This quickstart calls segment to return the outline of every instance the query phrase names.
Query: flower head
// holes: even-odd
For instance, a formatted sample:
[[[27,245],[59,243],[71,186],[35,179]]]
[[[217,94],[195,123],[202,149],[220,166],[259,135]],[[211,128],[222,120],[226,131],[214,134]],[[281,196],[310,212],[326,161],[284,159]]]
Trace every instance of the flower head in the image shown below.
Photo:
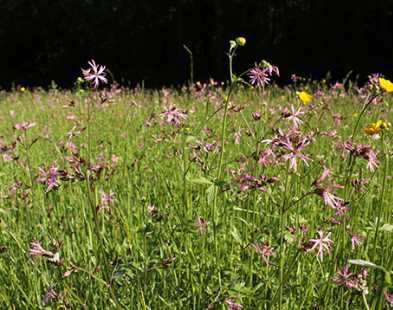
[[[249,77],[252,85],[263,86],[269,83],[270,81],[267,71],[262,68],[258,66],[253,67],[255,68],[251,68],[248,72]]]
[[[307,105],[308,104],[313,100],[313,96],[308,93],[305,91],[297,91],[296,93],[298,97],[303,103],[303,104]]]
[[[57,298],[58,298],[58,293],[57,295],[56,291],[51,287],[50,286],[43,297],[42,302],[44,306],[48,305],[50,302],[51,301]]]
[[[393,92],[393,83],[389,80],[385,79],[381,77],[378,78],[380,79],[378,79],[380,87],[385,91],[389,93],[389,92]]]
[[[246,39],[243,37],[237,37],[235,40],[235,42],[238,44],[236,45],[243,46],[246,44]]]
[[[354,287],[353,275],[354,274],[349,271],[349,267],[347,265],[342,268],[337,270],[336,275],[333,279],[333,282],[339,285],[345,286],[346,288],[350,289]]]
[[[101,65],[96,64],[94,60],[92,60],[87,63],[91,66],[87,69],[82,69],[82,72],[85,80],[89,82],[94,88],[98,88],[98,87],[101,83],[105,85],[108,81],[106,77],[106,67]]]
[[[18,123],[14,125],[14,128],[18,130],[21,130],[25,131],[37,125],[35,124],[37,123],[31,122],[21,122],[23,123]]]
[[[274,255],[274,252],[271,246],[267,243],[263,243],[257,242],[259,243],[254,244],[254,247],[256,252],[261,258],[265,263],[267,265],[269,265],[269,258]]]
[[[380,133],[381,131],[389,129],[390,126],[391,125],[383,120],[378,120],[377,122],[369,124],[368,126],[364,128],[364,132],[368,135],[375,135]]]
[[[226,298],[224,302],[228,307],[227,308],[227,309],[232,310],[238,310],[242,308],[242,306],[234,301],[232,298]]]
[[[250,79],[250,83],[253,85],[260,86],[264,86],[270,82],[270,77],[274,76],[272,75],[280,76],[279,70],[277,66],[275,66],[264,60],[259,64],[248,70],[248,75]]]
[[[51,258],[54,257],[55,254],[53,252],[45,250],[40,243],[41,242],[35,241],[30,244],[29,255],[33,257],[37,257],[42,256]]]
[[[110,211],[110,207],[114,205],[116,202],[116,195],[115,193],[111,191],[108,193],[101,191],[100,200],[100,204],[97,208],[97,213],[101,211],[106,210]]]
[[[184,119],[185,120],[187,118],[187,114],[184,112],[180,110],[175,107],[172,107],[167,110],[161,113],[161,117],[164,119],[165,123],[172,124],[178,126],[180,126]]]
[[[45,193],[47,193],[51,190],[55,188],[59,187],[59,181],[58,183],[59,178],[66,178],[67,174],[65,171],[59,170],[58,166],[54,163],[47,169],[40,167],[38,169],[38,173],[37,182],[43,184],[47,186]]]
[[[351,246],[352,250],[356,249],[357,247],[361,245],[364,239],[364,237],[358,234],[352,234],[351,237]]]
[[[331,247],[333,243],[333,241],[329,238],[331,234],[330,231],[326,236],[322,230],[318,230],[317,233],[319,238],[314,239],[310,239],[310,242],[312,245],[310,249],[307,250],[309,251],[313,251],[314,249],[317,253],[317,256],[322,262],[323,258],[324,252],[326,252],[330,253]]]
[[[391,293],[385,292],[384,295],[385,300],[388,304],[389,303],[390,306],[393,310],[393,293]]]
[[[199,234],[202,235],[206,234],[208,230],[208,226],[209,222],[205,219],[199,216],[196,219],[195,223],[195,227]]]

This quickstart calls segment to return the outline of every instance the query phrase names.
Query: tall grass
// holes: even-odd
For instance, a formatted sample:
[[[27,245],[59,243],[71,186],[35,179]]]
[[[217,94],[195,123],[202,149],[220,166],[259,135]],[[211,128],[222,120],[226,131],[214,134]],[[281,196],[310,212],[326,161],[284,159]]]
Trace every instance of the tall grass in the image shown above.
[[[2,309],[38,309],[42,307],[88,309],[235,309],[237,304],[245,309],[389,309],[383,295],[393,291],[389,276],[393,267],[393,220],[390,159],[391,155],[391,131],[385,130],[379,137],[366,135],[361,129],[379,119],[390,120],[392,100],[388,94],[373,101],[360,119],[359,114],[371,91],[367,88],[331,88],[323,84],[312,85],[314,92],[319,91],[310,105],[302,105],[292,88],[269,87],[262,92],[238,86],[228,100],[226,135],[222,134],[223,105],[228,91],[212,83],[180,89],[154,91],[122,89],[94,93],[83,89],[76,92],[52,90],[2,92],[0,102],[1,119],[0,126],[2,160],[0,178],[0,304]],[[327,205],[317,191],[315,182],[321,175],[325,167],[333,171],[323,184],[340,184],[344,187],[332,187],[330,192],[344,200],[339,211]],[[350,138],[355,127],[357,131],[352,144],[367,144],[376,152],[379,163],[374,172],[367,168],[367,160],[339,146]],[[272,145],[275,154],[264,164],[258,161],[274,137],[289,138],[292,133],[294,140],[308,139],[304,149],[292,153],[280,144]],[[333,241],[318,255],[312,239],[318,239],[318,230]],[[303,112],[297,134],[293,132],[293,122],[288,117],[291,105]],[[297,170],[290,166],[289,155],[305,154],[309,158],[306,163],[297,157]],[[347,265],[353,288],[336,273]],[[181,115],[177,123],[161,114],[173,108]],[[48,190],[50,166],[57,168],[56,184]],[[34,121],[37,125],[26,130],[15,129],[15,124]],[[38,242],[48,253],[32,251],[32,242]],[[359,244],[350,244],[353,235],[358,236]]]

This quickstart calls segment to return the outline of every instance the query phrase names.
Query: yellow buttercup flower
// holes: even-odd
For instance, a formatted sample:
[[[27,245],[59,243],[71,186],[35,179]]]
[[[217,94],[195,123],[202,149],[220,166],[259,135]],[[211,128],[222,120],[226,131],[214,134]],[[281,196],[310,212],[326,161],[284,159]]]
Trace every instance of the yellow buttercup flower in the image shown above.
[[[391,125],[383,120],[378,120],[377,122],[369,124],[368,126],[364,128],[364,132],[368,135],[374,135],[379,134],[382,130],[386,130],[389,129],[390,126]]]
[[[308,104],[312,101],[313,98],[314,97],[305,91],[300,91],[302,92],[297,91],[296,93],[299,98],[303,103],[307,105]]]
[[[387,92],[393,92],[393,83],[389,80],[383,78],[379,78],[379,84],[382,89]]]
[[[383,120],[378,120],[376,123],[376,127],[380,128],[380,130],[389,129],[390,126],[391,125]]]
[[[26,90],[26,88],[25,87],[21,87],[20,90],[21,92],[25,92]]]
[[[244,46],[246,43],[246,39],[243,37],[237,37],[236,39],[236,43],[240,46]]]
[[[374,135],[379,133],[380,131],[375,125],[373,122],[372,124],[370,124],[366,127],[364,128],[364,132],[368,135]]]

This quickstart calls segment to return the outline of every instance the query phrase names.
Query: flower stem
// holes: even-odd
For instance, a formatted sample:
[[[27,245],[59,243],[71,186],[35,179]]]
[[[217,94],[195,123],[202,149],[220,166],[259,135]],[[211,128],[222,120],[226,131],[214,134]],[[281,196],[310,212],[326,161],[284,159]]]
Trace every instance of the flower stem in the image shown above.
[[[386,184],[387,174],[389,167],[389,157],[386,149],[386,145],[384,141],[384,134],[382,131],[381,138],[381,143],[383,151],[384,157],[384,165],[382,183],[382,187],[380,192],[380,196],[378,209],[377,220],[375,231],[373,246],[373,256],[375,256],[376,252],[377,237],[378,237],[379,232],[379,228],[381,221],[381,217],[383,216],[382,211],[383,211],[384,195],[386,188]]]

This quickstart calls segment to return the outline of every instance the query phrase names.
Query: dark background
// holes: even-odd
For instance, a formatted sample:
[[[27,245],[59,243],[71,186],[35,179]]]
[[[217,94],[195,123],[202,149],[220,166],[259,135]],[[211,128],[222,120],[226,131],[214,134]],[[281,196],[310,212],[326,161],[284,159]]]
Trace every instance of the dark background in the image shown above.
[[[228,41],[238,36],[247,37],[247,45],[240,50],[236,59],[236,69],[241,72],[263,58],[280,67],[284,83],[292,73],[320,78],[330,71],[334,79],[341,79],[351,70],[362,79],[376,71],[393,78],[393,0],[206,0],[99,0],[0,0],[0,86],[8,88],[13,84],[48,86],[52,80],[64,87],[72,86],[82,67],[92,58],[108,67],[118,81],[133,86],[143,80],[146,87],[185,84],[189,76],[188,56],[182,44],[189,46],[194,53],[195,63],[195,80],[204,80],[211,77],[221,80],[227,80],[227,57]]]

